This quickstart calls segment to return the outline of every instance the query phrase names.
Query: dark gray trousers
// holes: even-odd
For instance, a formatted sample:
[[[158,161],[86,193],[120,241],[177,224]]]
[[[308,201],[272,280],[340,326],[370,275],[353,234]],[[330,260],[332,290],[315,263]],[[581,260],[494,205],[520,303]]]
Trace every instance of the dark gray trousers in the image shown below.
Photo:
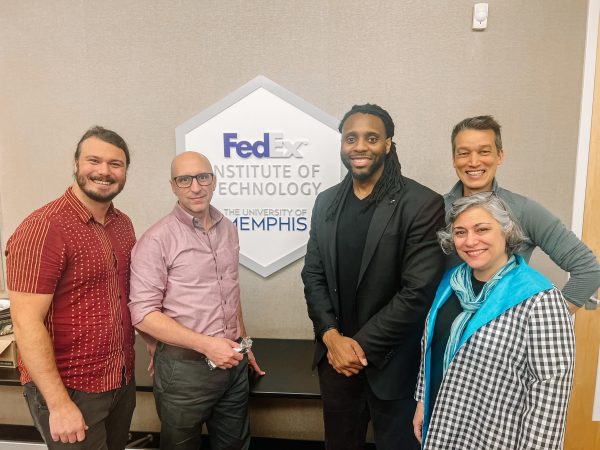
[[[133,379],[129,384],[114,390],[101,393],[88,393],[71,389],[67,389],[69,396],[81,411],[88,429],[84,441],[71,444],[53,441],[49,430],[49,412],[44,398],[33,382],[24,385],[24,394],[35,425],[50,450],[58,449],[81,450],[123,450],[128,440],[129,430],[136,401],[136,386]]]
[[[154,393],[158,415],[161,420],[161,434],[160,441],[162,450],[196,450],[200,447],[202,425],[207,424],[211,450],[248,450],[250,442],[248,411],[248,401],[249,389],[247,357],[242,360],[238,366],[227,370],[218,369],[210,370],[204,359],[188,360],[171,357],[164,349],[163,344],[159,343],[156,350],[154,360],[155,373],[154,378]]]
[[[415,400],[409,397],[395,400],[382,400],[376,397],[370,388],[364,372],[348,377],[338,374],[328,362],[325,357],[318,365],[320,386],[323,403],[323,408],[326,450],[364,450],[368,423],[372,421],[376,448],[380,450],[419,450],[420,446],[414,435],[412,421],[416,405]]]

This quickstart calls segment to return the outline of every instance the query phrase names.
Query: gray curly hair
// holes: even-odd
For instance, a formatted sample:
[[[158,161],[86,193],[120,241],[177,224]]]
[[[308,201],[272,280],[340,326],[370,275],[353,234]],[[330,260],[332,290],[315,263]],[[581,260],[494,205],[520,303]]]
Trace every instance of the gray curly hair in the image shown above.
[[[449,254],[456,251],[453,238],[453,230],[455,221],[462,213],[471,208],[476,207],[480,207],[486,210],[500,225],[506,239],[506,253],[509,257],[516,252],[527,239],[518,223],[515,220],[507,204],[493,192],[482,192],[467,197],[463,197],[455,201],[446,215],[446,220],[447,226],[437,232],[438,240],[445,254]]]

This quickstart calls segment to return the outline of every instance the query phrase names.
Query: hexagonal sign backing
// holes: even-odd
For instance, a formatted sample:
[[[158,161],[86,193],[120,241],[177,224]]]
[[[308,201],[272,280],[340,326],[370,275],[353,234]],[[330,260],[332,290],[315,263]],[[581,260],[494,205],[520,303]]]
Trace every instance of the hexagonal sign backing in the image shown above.
[[[338,120],[324,112],[263,76],[258,77],[176,128],[177,154],[190,149],[205,154],[211,162],[218,183],[211,203],[237,225],[240,241],[240,263],[265,278],[305,255],[309,232],[312,207],[317,194],[340,181],[342,167],[339,154],[340,136],[337,130]]]

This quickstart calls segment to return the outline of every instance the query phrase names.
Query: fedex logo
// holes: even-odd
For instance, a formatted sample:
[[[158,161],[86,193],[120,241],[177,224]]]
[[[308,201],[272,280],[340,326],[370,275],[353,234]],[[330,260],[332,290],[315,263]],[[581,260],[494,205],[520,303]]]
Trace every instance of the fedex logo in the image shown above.
[[[237,133],[223,133],[224,149],[224,158],[230,158],[233,150],[240,158],[247,158],[253,156],[257,158],[288,158],[290,157],[301,158],[305,157],[300,150],[303,145],[307,145],[309,141],[303,140],[297,141],[285,140],[283,133],[268,132],[263,134],[263,141],[259,140],[253,143],[243,140],[238,140]]]

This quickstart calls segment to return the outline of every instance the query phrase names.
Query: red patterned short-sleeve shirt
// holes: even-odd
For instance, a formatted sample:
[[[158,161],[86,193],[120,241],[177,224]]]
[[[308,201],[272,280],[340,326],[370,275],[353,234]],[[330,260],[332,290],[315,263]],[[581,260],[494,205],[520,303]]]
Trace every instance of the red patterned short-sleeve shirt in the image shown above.
[[[120,387],[123,373],[128,381],[133,377],[134,353],[134,333],[128,308],[130,252],[136,240],[132,224],[127,216],[111,206],[107,214],[104,226],[98,223],[69,188],[64,195],[34,212],[23,221],[8,241],[6,253],[8,289],[12,291],[41,294],[54,294],[45,322],[53,343],[57,368],[66,387],[86,392],[104,392]],[[32,379],[20,360],[21,383],[28,383]]]

